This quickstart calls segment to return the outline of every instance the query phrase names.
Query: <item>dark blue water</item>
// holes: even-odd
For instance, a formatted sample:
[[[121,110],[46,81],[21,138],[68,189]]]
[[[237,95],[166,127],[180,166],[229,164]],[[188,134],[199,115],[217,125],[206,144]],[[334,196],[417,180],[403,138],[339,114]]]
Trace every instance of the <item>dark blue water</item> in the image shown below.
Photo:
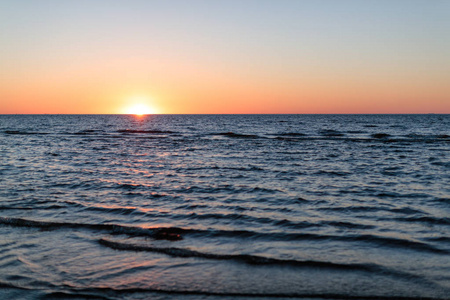
[[[450,292],[450,115],[159,115],[142,117],[110,115],[2,115],[0,119],[0,294],[2,299],[235,299],[285,297],[308,299],[449,299]]]

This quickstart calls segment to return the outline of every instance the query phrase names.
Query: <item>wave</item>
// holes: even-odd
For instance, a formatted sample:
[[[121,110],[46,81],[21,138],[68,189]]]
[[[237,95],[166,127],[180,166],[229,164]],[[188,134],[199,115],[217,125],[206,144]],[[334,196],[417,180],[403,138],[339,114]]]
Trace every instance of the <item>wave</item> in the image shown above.
[[[433,165],[445,167],[449,167],[450,169],[450,162],[434,161],[430,163]]]
[[[0,206],[0,211],[3,210],[38,210],[36,209],[43,210],[63,209],[67,206],[63,205],[58,204],[61,202],[54,201],[50,201],[34,199],[32,201],[32,206],[25,206],[30,204],[28,201],[21,201],[12,205],[9,206],[5,205]],[[63,203],[67,205],[67,202]],[[20,205],[24,205],[24,206],[20,206]]]
[[[341,221],[323,221],[322,224],[332,226],[341,228],[354,229],[360,229],[362,230],[373,229],[377,227],[373,225],[371,225],[358,224],[354,223]]]
[[[349,212],[370,212],[383,211],[387,210],[381,207],[369,206],[344,206],[342,207],[323,207],[317,208],[317,210],[326,211]]]
[[[96,133],[104,133],[104,131],[102,130],[95,130],[89,129],[87,130],[82,130],[74,133],[72,134],[79,135],[90,135]]]
[[[243,166],[217,166],[209,167],[197,168],[200,169],[208,169],[223,170],[242,171],[264,171],[264,168],[262,168],[257,166],[249,165],[248,163],[247,167]],[[189,168],[189,170],[196,170],[193,168]]]
[[[182,239],[186,235],[192,235],[204,237],[218,237],[247,238],[269,240],[316,241],[332,241],[355,242],[362,242],[383,247],[407,249],[424,252],[429,252],[437,254],[450,254],[449,250],[442,249],[423,242],[413,240],[367,234],[343,235],[329,235],[309,233],[283,232],[274,232],[270,233],[241,230],[208,230],[184,228],[172,227],[164,227],[148,228],[127,226],[115,224],[100,224],[78,223],[38,221],[18,218],[14,218],[0,217],[0,224],[17,227],[22,227],[39,228],[48,230],[52,230],[68,228],[79,228],[102,231],[106,231],[110,234],[125,234],[129,236],[142,236],[157,239],[176,241]]]
[[[316,172],[315,171],[314,175],[319,175],[332,176],[336,176],[343,177],[351,175],[352,173],[341,171],[330,171],[320,170]]]
[[[230,138],[243,139],[270,139],[274,140],[298,142],[303,141],[328,140],[335,140],[357,142],[369,142],[398,143],[446,143],[450,142],[450,135],[445,134],[425,135],[409,134],[402,136],[393,136],[387,133],[376,133],[363,137],[357,135],[365,133],[361,131],[348,131],[345,133],[335,130],[319,130],[318,136],[314,136],[298,132],[291,132],[281,133],[273,135],[269,133],[265,135],[259,135],[242,133],[228,132],[211,133],[206,135],[218,136],[222,136]],[[105,131],[99,130],[89,130],[75,132],[59,133],[57,134],[82,135],[90,136],[101,133],[103,138],[123,138],[124,135],[145,135],[146,138],[157,138],[152,136],[159,136],[158,138],[166,138],[166,135],[170,135],[177,134],[177,132],[166,130],[136,130],[128,129],[116,130],[122,135],[117,135],[105,134]],[[51,133],[41,132],[24,131],[14,130],[6,130],[2,132],[9,135],[46,135]],[[358,134],[355,136],[352,134]]]
[[[438,236],[434,237],[430,237],[426,238],[426,240],[434,242],[441,242],[445,243],[450,244],[450,237],[446,236]]]
[[[356,130],[350,130],[346,132],[349,134],[366,134],[367,132],[368,131]]]
[[[50,133],[38,132],[21,131],[15,130],[8,130],[4,131],[5,134],[14,135],[46,135]]]
[[[374,133],[376,134],[372,134],[371,137],[375,139],[385,139],[391,137],[391,135],[386,133]]]
[[[137,214],[142,215],[147,215],[146,211],[141,211],[139,208],[135,207],[112,207],[92,206],[83,206],[84,210],[89,211],[96,211],[108,213],[112,213],[122,215],[135,215]]]
[[[272,222],[276,225],[283,226],[282,222],[288,221],[284,220],[280,221],[275,219],[271,219],[263,217],[257,217],[239,213],[198,213],[192,212],[193,210],[211,208],[207,205],[183,204],[176,207],[171,215],[171,219],[178,220],[182,219],[186,220],[197,220],[210,219],[217,220],[221,219],[228,220],[236,220],[238,219],[256,223],[267,224]],[[156,216],[160,216],[161,210],[153,209],[142,207],[106,205],[89,205],[73,201],[66,201],[64,203],[84,211],[89,211],[122,215],[139,215],[152,217]],[[6,207],[6,209],[52,209],[65,208],[67,207],[56,205],[42,208],[40,207],[31,208],[13,207]],[[220,208],[229,209],[235,211],[242,212],[246,210],[246,207],[234,206],[220,206]],[[174,213],[178,210],[190,211],[187,213]],[[312,224],[309,226],[319,226],[316,224]],[[0,205],[0,211],[2,208]]]
[[[323,136],[330,137],[340,137],[345,136],[345,134],[336,130],[326,129],[322,130],[320,130],[319,133],[320,134]]]
[[[406,222],[410,222],[417,223],[415,222],[426,223],[432,225],[450,225],[450,218],[443,217],[441,218],[431,217],[425,216],[421,216],[419,217],[409,217],[397,218],[393,219],[396,221]]]
[[[395,208],[389,209],[387,210],[395,213],[408,214],[424,214],[424,212],[418,209],[414,209],[409,207],[401,207],[399,208]]]
[[[298,267],[328,269],[352,271],[360,271],[373,273],[377,273],[408,277],[408,278],[421,277],[414,275],[400,272],[383,267],[379,265],[372,264],[352,263],[338,263],[322,261],[305,260],[285,259],[272,258],[247,254],[221,254],[202,252],[197,251],[184,248],[166,247],[167,248],[132,244],[113,241],[106,239],[101,239],[97,241],[102,245],[117,250],[147,252],[159,253],[168,255],[173,257],[190,258],[196,258],[233,261],[253,265],[272,265]]]
[[[434,202],[444,204],[450,204],[450,198],[437,198],[432,201]]]
[[[215,135],[224,136],[232,138],[250,139],[252,139],[261,138],[261,137],[257,135],[247,134],[240,134],[232,132],[225,132],[221,133],[212,134]]]
[[[57,292],[53,292],[47,293],[44,298],[43,296],[42,298],[49,299],[101,299],[106,300],[113,299],[102,295],[100,295],[87,292],[67,292],[59,291]]]
[[[11,288],[16,289],[27,290],[27,288],[16,285],[11,284],[6,282],[0,282],[0,288]]]
[[[437,135],[436,138],[441,139],[450,139],[450,135],[443,134],[441,135]]]
[[[33,210],[33,208],[29,207],[23,207],[15,206],[11,207],[7,206],[0,206],[0,210]]]
[[[327,140],[333,140],[357,142],[372,142],[395,143],[445,143],[450,142],[450,136],[446,135],[414,135],[396,136],[386,133],[376,133],[366,136],[353,136],[353,134],[361,134],[365,132],[356,131],[352,132],[348,131],[348,135],[338,131],[332,130],[323,130],[319,132],[319,136],[311,136],[299,133],[295,133],[279,134],[273,137],[274,139],[284,141],[304,141]]]
[[[51,206],[35,207],[16,207],[0,206],[0,210],[37,210],[35,209],[43,210],[47,210],[62,209],[66,208],[65,206],[57,205],[49,205]]]
[[[146,228],[138,227],[126,226],[115,224],[98,224],[80,223],[58,222],[37,221],[18,218],[12,218],[0,217],[0,224],[18,227],[24,227],[39,228],[48,230],[68,228],[73,229],[79,228],[103,231],[107,231],[111,234],[126,234],[130,236],[147,236],[155,239],[176,240],[181,240],[182,238],[181,233],[189,232],[189,230],[173,227]]]
[[[387,191],[377,192],[370,189],[367,189],[363,192],[367,192],[368,194],[372,194],[377,197],[384,198],[404,198],[419,199],[428,197],[430,196],[424,193],[403,193]]]
[[[423,135],[412,133],[404,136],[405,137],[414,140],[420,140],[439,139],[450,139],[450,136],[445,134],[431,135]]]
[[[322,225],[303,221],[305,222],[296,222],[290,221],[286,219],[282,219],[284,220],[279,220],[274,222],[274,225],[287,228],[293,229],[306,228],[315,227],[319,227]]]
[[[51,298],[58,298],[65,299],[69,298],[108,299],[105,295],[120,296],[126,294],[147,294],[148,298],[151,298],[152,294],[162,294],[169,297],[184,296],[218,297],[237,298],[260,298],[264,299],[273,298],[312,299],[327,300],[342,300],[346,299],[351,300],[446,300],[446,298],[433,297],[413,296],[383,295],[363,295],[340,293],[322,293],[318,292],[302,293],[256,293],[234,292],[220,292],[197,290],[175,290],[145,287],[118,288],[104,287],[84,287],[82,288],[65,285],[67,291],[59,291],[47,293],[46,297]]]
[[[286,132],[288,133],[283,133],[278,135],[283,137],[285,136],[290,137],[302,137],[307,136],[306,134],[297,132]]]
[[[188,193],[217,194],[225,192],[233,193],[234,194],[238,193],[257,194],[262,194],[271,195],[276,194],[280,192],[280,190],[259,187],[245,186],[237,187],[230,184],[222,184],[224,185],[210,186],[206,187],[200,186],[195,186],[195,185],[185,188],[180,188],[180,190],[175,190],[181,192]]]
[[[154,130],[137,130],[125,129],[123,130],[117,130],[118,133],[135,134],[171,134],[176,133],[172,131]]]
[[[317,210],[326,211],[350,212],[373,212],[384,211],[390,213],[409,215],[422,214],[424,214],[424,212],[420,210],[407,207],[393,208],[389,207],[375,206],[343,206],[339,207],[325,207],[317,208]]]

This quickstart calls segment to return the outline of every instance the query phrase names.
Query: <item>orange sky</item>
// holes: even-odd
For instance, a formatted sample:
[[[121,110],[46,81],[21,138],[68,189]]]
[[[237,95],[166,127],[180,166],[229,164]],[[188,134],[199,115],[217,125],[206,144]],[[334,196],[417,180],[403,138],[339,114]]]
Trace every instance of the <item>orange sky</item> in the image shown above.
[[[140,102],[157,113],[450,113],[450,61],[448,57],[449,35],[444,35],[450,24],[440,6],[418,1],[406,7],[382,1],[369,9],[357,2],[347,1],[338,5],[331,1],[326,5],[268,1],[265,6],[252,1],[246,2],[247,8],[234,1],[222,4],[193,1],[191,6],[175,11],[167,4],[153,2],[151,7],[140,1],[119,4],[111,8],[87,2],[55,5],[55,1],[43,1],[43,7],[30,3],[0,7],[0,23],[7,33],[0,38],[1,44],[6,46],[0,59],[0,114],[104,114],[127,113],[130,107]],[[342,9],[346,4],[351,10]]]

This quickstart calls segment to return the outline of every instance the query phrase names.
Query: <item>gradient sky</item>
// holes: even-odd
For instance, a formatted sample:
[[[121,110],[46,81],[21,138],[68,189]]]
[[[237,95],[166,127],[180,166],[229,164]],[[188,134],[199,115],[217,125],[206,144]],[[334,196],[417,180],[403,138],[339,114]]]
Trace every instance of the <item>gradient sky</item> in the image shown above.
[[[361,1],[240,0],[213,1],[89,0],[66,1],[56,0],[0,0],[0,113],[126,113],[128,108],[141,102],[159,113],[450,113],[450,0]]]

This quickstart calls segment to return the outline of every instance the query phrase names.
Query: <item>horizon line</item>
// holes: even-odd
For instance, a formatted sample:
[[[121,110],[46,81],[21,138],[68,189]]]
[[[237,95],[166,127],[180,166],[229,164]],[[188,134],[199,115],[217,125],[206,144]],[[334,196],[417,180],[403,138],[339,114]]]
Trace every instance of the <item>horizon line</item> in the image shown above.
[[[134,116],[173,115],[449,115],[450,113],[164,113],[144,114],[140,115],[136,114],[107,113],[0,113],[0,115],[103,115]]]

